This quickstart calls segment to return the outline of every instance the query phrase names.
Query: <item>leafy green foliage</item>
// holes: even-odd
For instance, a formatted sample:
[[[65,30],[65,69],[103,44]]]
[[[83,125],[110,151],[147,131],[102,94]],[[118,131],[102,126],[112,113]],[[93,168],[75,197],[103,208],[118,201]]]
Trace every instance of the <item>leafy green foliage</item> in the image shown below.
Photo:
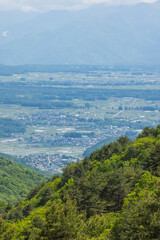
[[[62,204],[61,202],[54,203],[46,214],[46,223],[41,234],[41,236],[44,240],[46,239],[53,240],[51,239],[63,240],[80,239],[84,239],[86,238],[82,237],[80,233],[85,232],[85,227],[84,220],[85,216],[82,214],[78,214],[78,211],[75,202],[70,200],[68,198],[66,202]]]
[[[11,160],[4,158],[0,158],[0,202],[6,202],[8,201],[13,203],[14,202],[24,199],[27,195],[28,192],[37,184],[45,180],[41,175],[32,171],[31,170],[19,165]],[[8,208],[7,211],[9,210]]]
[[[155,178],[148,173],[143,175],[142,179],[140,181],[136,186],[134,191],[125,200],[121,216],[120,217],[115,224],[112,230],[112,234],[113,239],[127,240],[130,239],[136,240],[137,239],[145,239],[143,240],[152,239],[160,239],[160,213],[159,215],[160,206],[159,197],[160,199],[159,179]]]
[[[64,170],[62,176],[55,176],[46,183],[39,185],[30,191],[25,201],[19,203],[14,207],[8,204],[5,209],[6,212],[0,222],[0,239],[20,240],[29,239],[36,240],[40,239],[45,240],[56,240],[60,239],[69,240],[135,240],[139,239],[148,240],[160,239],[160,216],[159,212],[160,208],[160,191],[159,187],[160,181],[160,136],[159,132],[160,126],[155,129],[145,128],[135,141],[131,142],[127,137],[121,137],[115,142],[111,143],[92,153],[89,158],[85,157],[84,160],[76,164],[69,164]]]

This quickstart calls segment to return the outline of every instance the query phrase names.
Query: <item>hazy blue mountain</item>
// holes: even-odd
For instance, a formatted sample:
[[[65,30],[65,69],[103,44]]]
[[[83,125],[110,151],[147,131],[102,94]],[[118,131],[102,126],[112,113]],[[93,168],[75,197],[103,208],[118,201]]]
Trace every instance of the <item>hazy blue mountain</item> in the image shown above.
[[[7,25],[11,25],[30,20],[34,18],[39,15],[39,13],[33,12],[29,12],[15,11],[11,11],[5,12],[7,11],[1,11],[0,9],[0,29],[7,27],[9,26]]]
[[[102,4],[96,5],[84,10],[74,11],[53,11],[28,18],[22,16],[23,22],[18,21],[3,28],[3,32],[7,31],[7,35],[0,38],[0,63],[7,64],[25,64],[29,63],[48,64],[119,64],[160,64],[160,13],[160,1],[153,4],[140,3],[134,6],[119,6],[109,7]]]

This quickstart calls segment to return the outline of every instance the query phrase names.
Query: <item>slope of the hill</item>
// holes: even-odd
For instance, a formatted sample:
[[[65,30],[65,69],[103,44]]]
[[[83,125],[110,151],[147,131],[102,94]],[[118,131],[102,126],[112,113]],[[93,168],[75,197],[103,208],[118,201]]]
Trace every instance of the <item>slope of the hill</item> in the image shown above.
[[[5,64],[65,64],[91,64],[120,65],[127,64],[131,65],[146,64],[160,64],[159,54],[160,56],[160,13],[160,0],[152,4],[144,3],[134,5],[108,6],[101,4],[97,4],[87,9],[72,11],[62,10],[64,11],[52,11],[44,14],[40,14],[34,18],[34,17],[27,21],[22,20],[15,24],[10,24],[7,26],[2,26],[0,34],[3,36],[0,39],[0,63]]]
[[[3,153],[0,152],[0,157],[9,159],[13,161],[26,168],[28,168],[32,170],[33,172],[37,172],[38,173],[44,177],[49,178],[53,176],[54,175],[50,172],[45,171],[38,169],[37,168],[30,165],[27,165],[25,161],[25,160],[22,159],[12,155]]]
[[[39,185],[30,191],[25,201],[20,202],[14,208],[8,205],[5,212],[2,216],[0,223],[0,239],[20,240],[29,239],[36,240],[40,239],[47,240],[116,240],[137,240],[160,239],[160,216],[159,212],[160,208],[160,125],[156,128],[145,128],[141,134],[131,143],[127,137],[121,137],[115,142],[105,146],[91,154],[90,158],[86,158],[81,162],[72,165],[68,165],[64,170],[62,176],[56,176],[51,179],[44,185]]]
[[[7,201],[12,203],[23,199],[26,197],[28,192],[36,185],[45,180],[45,178],[41,175],[29,169],[19,165],[13,161],[9,159],[1,157],[0,158],[0,202],[1,204],[7,202]]]

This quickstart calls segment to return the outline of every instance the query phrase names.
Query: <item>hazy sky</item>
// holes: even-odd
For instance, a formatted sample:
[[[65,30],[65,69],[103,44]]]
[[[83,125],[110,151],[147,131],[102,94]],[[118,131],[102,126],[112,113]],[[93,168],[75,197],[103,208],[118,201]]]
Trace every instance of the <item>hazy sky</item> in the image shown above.
[[[47,11],[53,9],[75,9],[84,8],[90,5],[98,3],[105,3],[114,5],[124,4],[135,4],[141,2],[145,2],[152,3],[156,1],[157,0],[0,0],[0,9],[1,11],[6,10],[13,10],[17,9],[25,11]]]

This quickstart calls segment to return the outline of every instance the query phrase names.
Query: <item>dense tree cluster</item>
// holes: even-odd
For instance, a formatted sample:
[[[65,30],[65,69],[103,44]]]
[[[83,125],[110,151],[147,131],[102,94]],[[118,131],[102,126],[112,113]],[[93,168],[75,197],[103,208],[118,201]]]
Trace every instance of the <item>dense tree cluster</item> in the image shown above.
[[[141,239],[145,240],[152,239],[160,239],[160,190],[159,186],[160,182],[160,125],[156,128],[145,128],[141,134],[132,142],[126,137],[121,137],[116,141],[104,146],[99,150],[93,152],[89,158],[85,157],[84,160],[76,164],[69,164],[63,171],[62,176],[55,176],[46,183],[39,185],[30,191],[25,201],[20,202],[15,206],[7,205],[0,221],[0,239],[21,240],[29,239],[36,240],[40,239],[45,240],[56,240],[60,239],[69,240],[136,240]]]
[[[19,133],[24,133],[26,131],[26,127],[20,120],[16,120],[8,118],[0,118],[0,136],[1,138],[6,137],[11,137],[13,133],[14,134]]]
[[[125,97],[141,99],[156,101],[160,100],[160,89],[132,89],[128,88],[127,90],[122,88],[123,89],[113,89],[107,88],[102,86],[97,88],[90,88],[82,86],[74,86],[74,83],[71,87],[66,83],[58,84],[62,86],[57,86],[54,81],[45,82],[43,81],[39,81],[34,83],[32,82],[27,82],[20,80],[22,81],[8,82],[0,82],[0,104],[10,104],[31,107],[37,107],[41,109],[52,109],[71,108],[76,109],[82,107],[79,103],[75,104],[72,100],[78,99],[81,101],[89,101],[106,100],[113,97],[118,98],[123,98]],[[109,118],[105,120],[109,122],[115,121]],[[155,108],[150,108],[150,110],[159,110],[156,106]],[[86,104],[88,105],[84,105],[83,107],[87,108],[91,105]],[[126,126],[126,121],[120,123]],[[119,110],[122,110],[124,108],[120,106]],[[148,110],[148,108],[144,108],[143,110]],[[136,123],[132,123],[132,124],[136,125]]]

